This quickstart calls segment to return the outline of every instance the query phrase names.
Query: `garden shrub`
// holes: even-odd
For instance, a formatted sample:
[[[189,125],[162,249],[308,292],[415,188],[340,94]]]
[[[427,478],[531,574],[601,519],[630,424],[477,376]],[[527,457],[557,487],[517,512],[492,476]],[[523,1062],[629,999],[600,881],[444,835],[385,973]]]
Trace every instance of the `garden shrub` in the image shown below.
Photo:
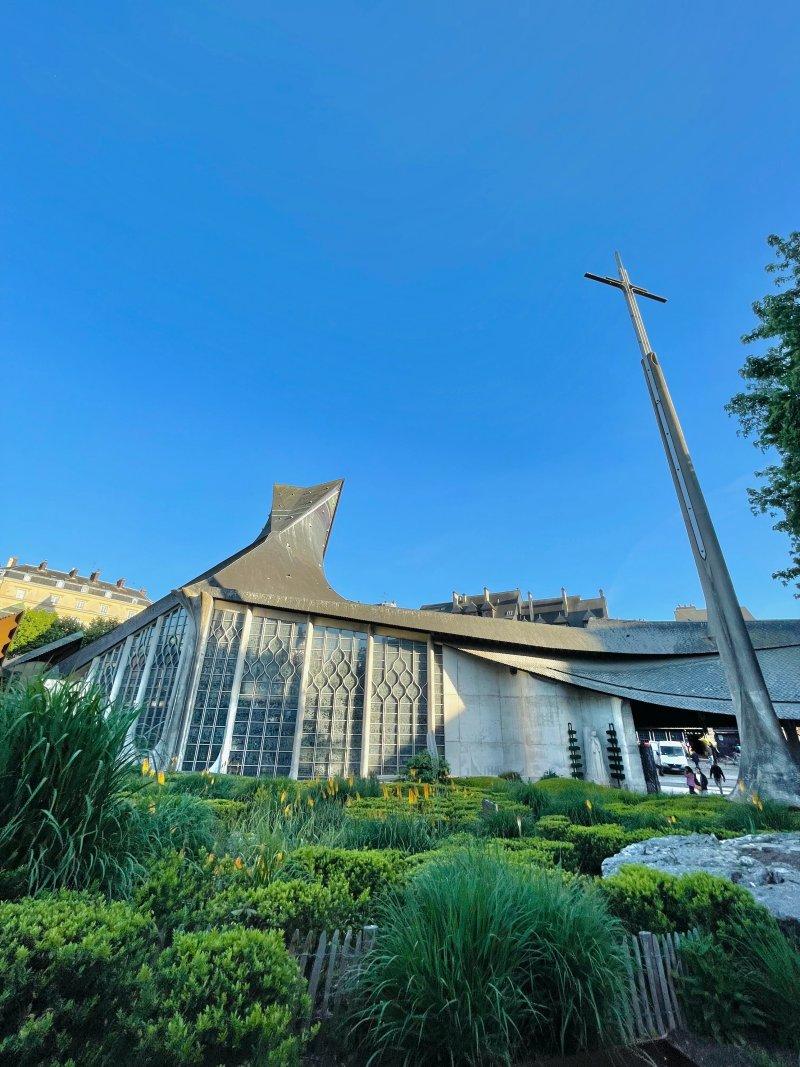
[[[342,875],[331,875],[327,885],[305,879],[277,880],[265,886],[255,886],[242,882],[234,883],[212,897],[206,905],[202,915],[202,925],[210,928],[232,924],[258,929],[276,929],[290,935],[297,929],[304,933],[310,930],[317,931],[363,925],[369,914],[369,895],[366,891],[356,898],[351,895],[348,884]]]
[[[230,857],[217,858],[212,854],[201,852],[194,854],[183,852],[172,852],[163,855],[150,865],[146,878],[135,890],[135,904],[144,911],[151,914],[163,938],[169,938],[175,930],[201,928],[205,923],[204,908],[215,896],[237,883],[248,884],[247,870]]]
[[[305,984],[279,933],[236,928],[177,934],[172,946],[160,954],[148,986],[148,995],[138,1014],[139,1034],[138,1051],[141,1061],[179,1065],[271,1065],[281,1067],[298,1064],[308,1032],[305,1023],[310,1007]]]
[[[320,846],[308,846],[296,850],[289,855],[282,869],[282,877],[291,877],[297,874],[306,874],[327,886],[338,878],[344,878],[353,897],[358,898],[364,894],[374,897],[401,879],[405,870],[405,859],[399,850],[364,850],[360,851]]]
[[[106,1065],[125,1051],[132,1037],[127,1022],[138,993],[138,973],[153,949],[157,935],[151,919],[121,902],[109,903],[85,893],[64,891],[0,904],[0,1062],[26,1067],[45,1064]]]
[[[95,689],[83,690],[79,684],[64,683],[49,689],[40,677],[0,689],[0,861],[6,870],[17,872],[28,892],[61,888],[82,889],[96,887],[113,892],[127,893],[137,870],[141,843],[137,838],[139,819],[126,793],[128,773],[123,752],[133,714],[108,706],[105,696]]]
[[[403,890],[387,898],[379,912],[377,940],[360,973],[352,1000],[351,1039],[359,1039],[377,1062],[476,1064],[506,1064],[524,1049],[535,1048],[540,1056],[590,1048],[617,1037],[625,971],[619,940],[621,929],[608,913],[600,896],[577,883],[567,884],[558,872],[530,871],[500,861],[486,850],[459,851],[419,871]]]
[[[616,874],[601,881],[599,885],[611,911],[620,919],[631,933],[647,930],[656,933],[675,931],[684,932],[696,929],[716,935],[726,923],[735,921],[739,927],[749,924],[753,929],[778,930],[777,923],[747,890],[726,879],[700,872],[679,876],[672,875],[640,865],[626,865]]]
[[[166,785],[168,791],[176,793],[187,793],[214,799],[243,800],[252,799],[258,790],[264,786],[265,779],[238,775],[203,772],[181,772],[168,775]],[[272,779],[272,783],[285,782],[295,786],[287,780]]]
[[[246,816],[250,809],[248,801],[237,799],[210,799],[205,802],[218,820],[222,827],[227,830],[237,827]]]
[[[450,776],[450,769],[448,761],[442,757],[432,755],[425,749],[405,762],[403,772],[404,776],[418,782],[431,784],[448,780]]]
[[[535,828],[535,835],[552,840],[567,840],[573,825],[567,817],[561,814],[552,814],[543,816],[536,821]]]
[[[618,853],[627,845],[651,838],[655,834],[649,830],[636,830],[628,831],[615,824],[602,824],[591,826],[573,825],[566,838],[575,845],[578,867],[584,874],[601,874],[601,865],[603,860]]]
[[[512,782],[511,789],[511,794],[514,800],[530,809],[533,816],[538,818],[546,814],[549,810],[550,805],[547,793],[534,783],[523,783],[517,784]]]
[[[529,837],[520,839],[501,839],[491,843],[497,846],[510,862],[533,864],[537,866],[551,867],[560,866],[569,871],[577,869],[577,855],[575,846],[571,842],[550,840],[538,837]]]

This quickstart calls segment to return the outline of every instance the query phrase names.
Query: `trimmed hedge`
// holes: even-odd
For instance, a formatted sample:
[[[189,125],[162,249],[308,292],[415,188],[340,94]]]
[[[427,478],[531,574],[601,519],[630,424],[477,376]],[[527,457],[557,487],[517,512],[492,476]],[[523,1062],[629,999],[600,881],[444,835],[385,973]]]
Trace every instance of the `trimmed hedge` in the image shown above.
[[[289,956],[280,933],[233,928],[177,935],[172,946],[161,954],[152,972],[147,997],[139,1011],[138,1055],[146,1062],[183,1065],[208,1064],[266,1064],[285,1067],[299,1063],[304,1041],[309,1035],[305,1023],[310,1007],[305,983],[294,960]]]
[[[285,933],[328,930],[363,925],[369,914],[369,895],[367,890],[356,899],[351,895],[347,881],[340,875],[331,875],[328,884],[300,879],[273,882],[265,886],[254,886],[250,884],[234,884],[211,899],[199,918],[201,925],[211,928],[223,925],[238,924],[249,928],[281,930]]]
[[[151,919],[122,903],[108,903],[90,894],[67,891],[0,905],[0,1062],[26,1067],[73,1062],[82,1065],[104,1065],[125,1054],[132,1038],[129,1017],[139,995],[139,973],[156,945],[156,931]]]
[[[282,869],[282,876],[307,875],[328,886],[338,878],[344,878],[353,897],[358,898],[366,894],[373,897],[401,880],[406,868],[406,861],[402,852],[394,849],[353,850],[320,846],[304,846],[290,853]]]

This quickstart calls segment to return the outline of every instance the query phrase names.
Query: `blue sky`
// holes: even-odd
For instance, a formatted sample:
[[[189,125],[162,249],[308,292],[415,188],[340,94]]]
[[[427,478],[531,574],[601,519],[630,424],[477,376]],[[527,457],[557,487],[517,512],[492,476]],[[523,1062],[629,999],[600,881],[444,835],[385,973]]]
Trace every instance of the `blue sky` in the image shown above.
[[[620,295],[582,280],[584,270],[610,274],[619,247],[634,279],[671,299],[643,308],[654,346],[662,359],[741,599],[760,617],[796,615],[797,600],[769,576],[787,560],[787,541],[749,511],[745,490],[762,459],[722,409],[737,387],[753,300],[768,290],[766,234],[798,228],[800,22],[795,4],[347,3],[187,2],[87,3],[7,3],[3,18],[0,227],[5,465],[0,552],[134,581],[158,596],[252,539],[266,519],[273,481],[307,484],[343,476],[346,484],[328,557],[328,577],[345,596],[414,605],[483,587],[592,594],[602,585],[617,616],[669,618],[676,603],[702,599]]]

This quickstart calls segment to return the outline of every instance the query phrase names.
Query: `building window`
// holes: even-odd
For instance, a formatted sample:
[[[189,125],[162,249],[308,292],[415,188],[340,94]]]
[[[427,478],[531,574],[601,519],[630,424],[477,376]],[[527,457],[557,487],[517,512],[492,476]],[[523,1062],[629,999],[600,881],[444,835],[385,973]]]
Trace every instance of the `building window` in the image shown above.
[[[242,679],[237,703],[228,768],[228,772],[256,776],[289,776],[299,701],[303,654],[307,628],[306,621],[287,621],[257,616],[252,619],[250,634],[244,657]]]
[[[84,593],[88,592],[88,586],[84,584],[80,588],[80,592]]]
[[[359,772],[363,725],[364,681],[367,640],[366,633],[330,627],[314,628],[305,698],[305,707],[298,778],[325,777]]]
[[[229,609],[214,609],[204,655],[182,763],[182,770],[195,771],[206,770],[219,756],[223,743],[245,613]]]
[[[135,703],[137,694],[146,665],[149,647],[155,624],[151,624],[136,632],[133,637],[127,662],[124,669],[119,692],[119,699],[121,704],[126,707],[132,707]]]
[[[102,604],[99,608],[99,613],[102,615],[107,615],[109,612],[109,608],[107,604]]]
[[[177,607],[164,616],[142,700],[143,709],[135,728],[135,740],[144,747],[151,749],[160,741],[170,704],[179,665],[188,616],[184,608]]]
[[[109,698],[120,660],[124,644],[124,642],[116,645],[104,652],[97,660],[97,668],[93,678],[93,685],[102,691],[106,699]]]
[[[51,594],[49,598],[51,604],[54,606],[60,602],[61,598],[60,596],[55,594]]]
[[[86,605],[86,601],[82,599],[76,599],[74,607],[77,610],[81,610],[85,609]]]
[[[57,580],[56,585],[59,588],[64,588],[65,584],[64,580]]]
[[[30,582],[32,577],[28,574],[24,574],[22,578],[23,582]]]
[[[401,772],[406,762],[417,753],[426,750],[428,725],[428,643],[393,637],[375,636],[373,643],[373,661],[371,686],[369,756],[369,772],[381,775],[396,775]]]
[[[26,599],[28,590],[18,588],[16,591],[16,597],[20,600]]]
[[[441,645],[434,643],[433,648],[434,669],[433,686],[433,730],[437,752],[440,758],[444,758],[445,754],[444,696],[443,650]]]
[[[104,594],[105,598],[110,599],[112,594],[111,595],[111,591],[106,591]]]

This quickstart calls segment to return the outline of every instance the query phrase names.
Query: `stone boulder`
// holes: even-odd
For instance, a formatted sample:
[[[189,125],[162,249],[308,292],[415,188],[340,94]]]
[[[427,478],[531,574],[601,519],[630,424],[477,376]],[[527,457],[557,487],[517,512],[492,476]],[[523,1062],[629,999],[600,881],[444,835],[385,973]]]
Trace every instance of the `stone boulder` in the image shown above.
[[[678,876],[701,871],[728,879],[745,888],[784,925],[800,924],[800,832],[755,834],[722,841],[710,834],[695,834],[654,838],[627,846],[619,853],[602,862],[602,877],[608,877],[618,872],[623,865],[638,864]]]

